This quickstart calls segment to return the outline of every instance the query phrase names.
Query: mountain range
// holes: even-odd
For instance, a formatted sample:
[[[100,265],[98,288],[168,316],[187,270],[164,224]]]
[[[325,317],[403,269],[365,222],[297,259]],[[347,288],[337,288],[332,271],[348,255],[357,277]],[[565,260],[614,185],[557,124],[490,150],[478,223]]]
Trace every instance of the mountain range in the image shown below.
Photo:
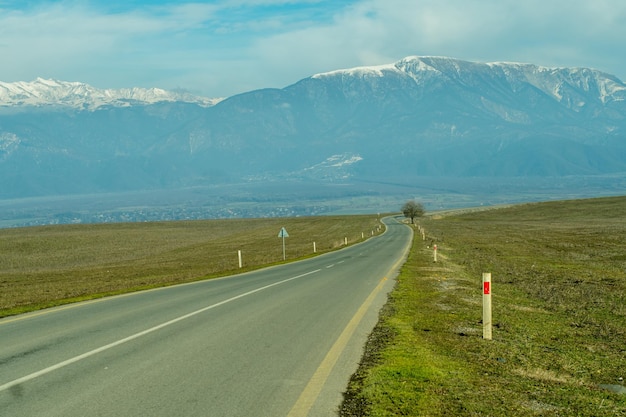
[[[98,89],[82,82],[68,82],[38,78],[31,82],[20,82],[10,83],[0,82],[0,107],[22,107],[26,106],[41,107],[67,107],[79,110],[94,110],[104,106],[129,107],[133,105],[148,105],[163,102],[181,102],[192,103],[202,106],[208,107],[218,103],[222,99],[210,99],[197,96],[184,92],[172,92],[156,88]]]
[[[155,89],[100,90],[82,83],[39,79],[32,82],[0,83],[0,200],[41,196],[170,189],[227,184],[265,184],[278,181],[335,184],[397,184],[410,185],[425,178],[559,178],[599,176],[623,176],[626,171],[626,85],[615,76],[589,68],[549,68],[531,64],[470,62],[444,57],[409,57],[392,64],[332,71],[309,77],[281,89],[261,89],[223,99],[213,99]]]

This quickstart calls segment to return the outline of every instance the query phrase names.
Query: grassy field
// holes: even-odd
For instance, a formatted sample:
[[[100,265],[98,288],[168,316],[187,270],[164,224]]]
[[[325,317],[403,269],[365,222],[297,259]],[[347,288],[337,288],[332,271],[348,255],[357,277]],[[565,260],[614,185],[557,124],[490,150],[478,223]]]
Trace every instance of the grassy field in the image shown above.
[[[362,241],[362,234],[367,238],[380,224],[375,215],[274,219],[219,220],[151,223],[128,223],[52,226],[9,229],[0,229],[0,317],[71,302],[131,291],[209,278],[283,262],[282,239],[277,236],[282,226],[290,235],[286,239],[286,256],[288,261],[313,255],[313,241],[319,254],[341,247],[347,236],[349,244]],[[238,268],[238,250],[242,251],[243,269]]]
[[[346,416],[626,416],[626,215],[626,197],[532,204],[452,216],[423,218],[421,222],[426,231],[426,241],[416,232],[413,249],[376,329],[370,338],[361,367],[352,380],[341,411]],[[492,272],[493,340],[482,339],[482,293],[481,276],[483,272]],[[432,244],[438,244],[438,263],[433,262]]]
[[[416,232],[413,249],[367,346],[362,366],[352,380],[340,415],[350,416],[626,416],[626,264],[626,197],[532,204],[446,216],[430,216],[420,221],[426,232],[426,241]],[[0,317],[83,299],[213,277],[240,271],[236,251],[243,251],[243,271],[282,262],[282,247],[278,232],[283,225],[288,230],[287,259],[310,257],[314,240],[319,253],[339,248],[347,236],[351,244],[361,240],[361,232],[367,237],[379,224],[375,216],[340,216],[332,217],[55,226],[0,230]],[[482,340],[481,273],[493,273],[493,341]],[[433,262],[432,244],[438,244],[438,263]]]

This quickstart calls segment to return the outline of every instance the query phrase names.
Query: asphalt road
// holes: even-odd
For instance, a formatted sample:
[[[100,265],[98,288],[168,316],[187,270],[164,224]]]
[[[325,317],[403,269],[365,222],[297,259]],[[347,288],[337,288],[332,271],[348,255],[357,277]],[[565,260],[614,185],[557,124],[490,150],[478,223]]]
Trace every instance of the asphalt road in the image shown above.
[[[377,316],[410,244],[411,229],[387,218],[388,230],[382,235],[346,249],[304,261],[222,279],[212,280],[86,302],[0,320],[0,416],[118,416],[334,416],[350,376],[356,369],[367,337],[377,320]]]

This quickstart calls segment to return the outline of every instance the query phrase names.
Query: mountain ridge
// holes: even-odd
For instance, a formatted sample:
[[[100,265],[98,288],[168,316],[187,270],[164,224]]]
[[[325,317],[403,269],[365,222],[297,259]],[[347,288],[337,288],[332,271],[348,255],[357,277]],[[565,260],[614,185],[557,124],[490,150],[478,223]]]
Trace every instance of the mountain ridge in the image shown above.
[[[595,87],[599,93],[599,99],[604,102],[626,100],[626,86],[618,77],[596,69],[580,67],[549,67],[528,63],[499,61],[491,62],[475,62],[440,56],[408,56],[394,63],[370,66],[361,66],[318,73],[306,78],[316,79],[343,74],[363,76],[367,74],[381,76],[387,71],[391,72],[395,71],[410,76],[418,84],[424,82],[424,74],[431,72],[449,77],[454,73],[468,72],[468,65],[477,69],[491,69],[501,71],[509,81],[517,82],[523,78],[529,83],[560,100],[559,89],[572,83],[587,82],[576,86],[587,91]],[[192,103],[207,107],[212,106],[228,98],[211,98],[194,95],[186,92],[169,91],[158,88],[144,88],[134,87],[115,89],[100,89],[79,81],[62,81],[38,77],[31,82],[19,81],[10,83],[0,81],[0,106],[43,106],[64,105],[76,108],[94,109],[106,105],[114,105],[129,106],[133,104],[144,105],[167,101]],[[549,73],[558,77],[560,84],[546,87],[532,78],[537,73]],[[582,73],[584,77],[571,77],[578,73]],[[589,85],[590,80],[595,82]]]
[[[180,102],[193,103],[205,107],[213,106],[223,99],[219,98],[207,98],[193,95],[186,92],[176,92],[168,91],[158,88],[141,88],[137,87],[117,89],[99,89],[85,83],[74,81],[61,81],[39,77],[30,82],[21,81],[10,83],[0,82],[0,107],[25,106],[41,107],[48,106],[58,106],[89,110],[93,110],[107,105],[121,107],[128,107],[134,104],[147,105],[162,102]]]
[[[22,97],[20,104],[0,106],[0,176],[3,180],[0,198],[177,188],[251,182],[261,185],[280,180],[349,184],[400,181],[409,187],[424,177],[467,178],[471,177],[562,178],[568,176],[615,175],[626,172],[626,85],[616,77],[597,70],[582,68],[549,68],[531,64],[507,63],[478,63],[451,58],[411,56],[390,64],[333,71],[313,75],[281,89],[260,89],[232,96],[209,105],[188,101],[143,101],[130,93],[117,98],[124,105],[83,103],[76,105],[85,85],[41,80],[61,87],[65,101],[75,104],[51,112],[47,106],[29,106]]]
[[[431,75],[436,74],[457,81],[462,80],[462,74],[478,73],[487,69],[497,72],[501,72],[512,85],[518,84],[522,81],[530,84],[560,101],[564,97],[559,92],[561,88],[570,86],[589,92],[597,90],[599,100],[605,103],[612,101],[626,101],[626,84],[615,76],[596,69],[577,67],[573,68],[561,67],[547,67],[528,63],[506,62],[490,62],[484,63],[460,60],[448,57],[428,56],[410,56],[391,64],[357,67],[316,74],[309,78],[319,78],[347,74],[352,76],[365,74],[381,76],[387,71],[405,74],[415,80],[417,84],[425,83],[425,74]],[[552,76],[556,84],[548,85],[544,84],[545,80],[537,77],[538,73],[546,73]]]

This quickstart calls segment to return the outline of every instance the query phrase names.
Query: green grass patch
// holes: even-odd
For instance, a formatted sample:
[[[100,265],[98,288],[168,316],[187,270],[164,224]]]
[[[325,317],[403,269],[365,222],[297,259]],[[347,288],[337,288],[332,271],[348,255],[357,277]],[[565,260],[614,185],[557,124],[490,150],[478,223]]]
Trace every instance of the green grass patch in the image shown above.
[[[340,415],[347,416],[626,416],[626,396],[605,388],[622,389],[626,375],[626,246],[626,198],[601,199],[533,204],[450,216],[425,218],[420,222],[426,231],[426,241],[416,232],[413,248],[368,345],[361,367],[351,381]],[[482,272],[492,272],[494,340],[482,340]],[[438,244],[438,263],[433,262],[432,244]]]
[[[0,317],[72,302],[237,273],[283,262],[282,241],[278,236],[281,227],[285,227],[290,235],[286,240],[286,253],[287,261],[313,256],[313,241],[319,254],[341,248],[347,236],[349,244],[367,239],[380,224],[375,215],[357,216],[322,216],[318,217],[192,221],[149,223],[129,223],[51,226],[0,230]],[[238,250],[242,250],[243,268],[239,269]]]

